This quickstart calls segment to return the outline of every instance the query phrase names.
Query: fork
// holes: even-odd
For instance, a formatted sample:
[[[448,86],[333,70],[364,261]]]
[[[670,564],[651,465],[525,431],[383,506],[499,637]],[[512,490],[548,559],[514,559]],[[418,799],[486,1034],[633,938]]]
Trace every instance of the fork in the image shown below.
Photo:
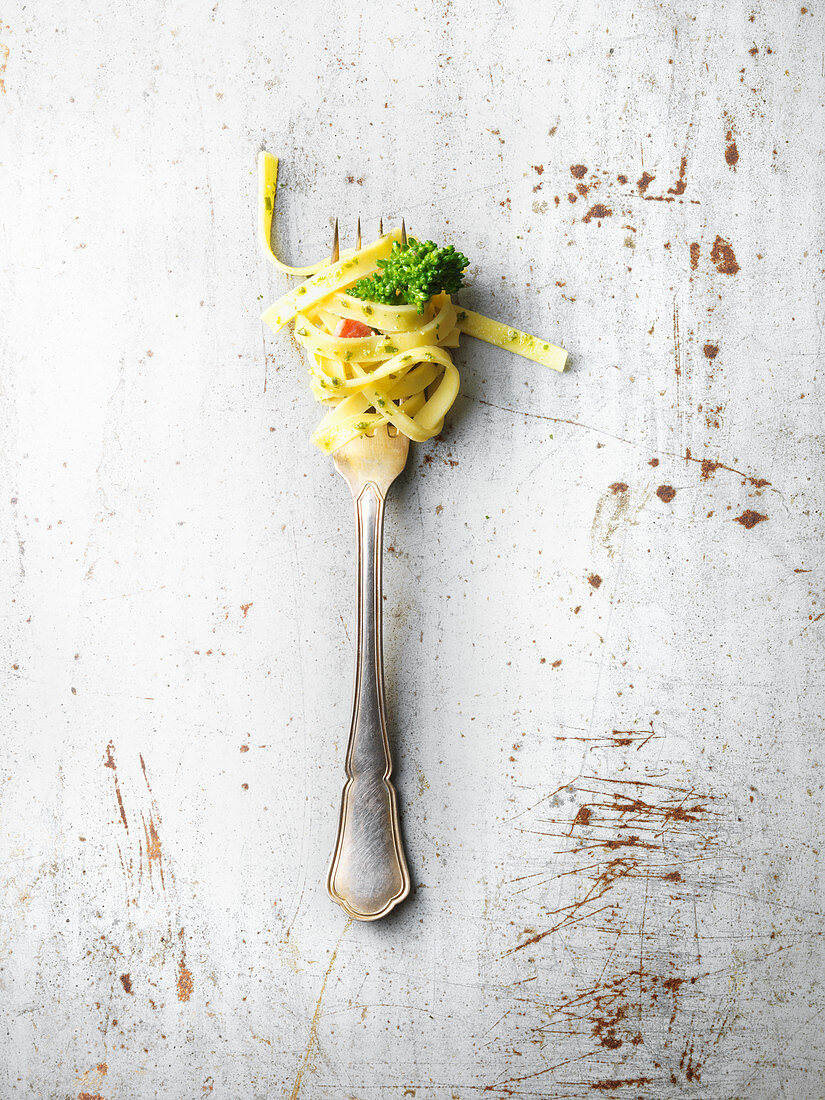
[[[355,509],[357,557],[357,615],[355,683],[352,716],[345,766],[347,777],[342,796],[337,837],[327,877],[327,894],[353,918],[367,922],[384,917],[409,894],[410,880],[401,837],[396,792],[391,780],[392,762],[386,725],[382,646],[382,549],[384,509],[387,492],[406,464],[410,440],[391,425],[382,424],[369,435],[357,437],[334,452],[334,465],[350,487]],[[339,259],[338,223],[336,219],[331,258],[333,263]],[[361,228],[358,220],[356,248],[361,248]],[[402,242],[406,240],[406,229],[402,222]]]

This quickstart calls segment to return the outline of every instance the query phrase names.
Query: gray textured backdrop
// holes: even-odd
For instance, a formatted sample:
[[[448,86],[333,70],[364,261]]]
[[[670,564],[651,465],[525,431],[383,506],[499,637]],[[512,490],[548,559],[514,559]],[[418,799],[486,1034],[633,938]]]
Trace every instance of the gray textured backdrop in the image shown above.
[[[823,1025],[822,520],[823,7],[795,3],[439,0],[369,4],[87,0],[17,3],[1,12],[2,207],[0,770],[0,1096],[67,1100],[225,1100],[497,1097],[796,1100],[825,1098]],[[373,926],[348,923],[322,889],[342,781],[352,670],[354,554],[348,490],[307,438],[318,416],[292,339],[263,333],[258,313],[290,284],[263,261],[255,239],[255,157],[262,144],[283,158],[277,242],[292,261],[314,259],[329,245],[330,221],[405,217],[415,233],[457,243],[473,260],[463,302],[568,347],[572,369],[562,376],[466,339],[457,357],[463,388],[440,441],[417,447],[388,509],[385,656],[400,796],[415,893],[392,918]]]

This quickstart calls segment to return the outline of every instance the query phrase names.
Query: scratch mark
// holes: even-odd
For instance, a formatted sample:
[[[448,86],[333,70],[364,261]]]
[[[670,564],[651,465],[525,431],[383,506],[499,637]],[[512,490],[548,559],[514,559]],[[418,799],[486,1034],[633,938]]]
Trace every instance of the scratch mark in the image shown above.
[[[469,394],[461,394],[465,399],[515,415],[520,415],[527,418],[544,420],[553,423],[566,424],[610,438],[630,446],[645,450],[650,453],[651,449],[633,440],[617,435],[599,427],[566,418],[557,417],[499,405],[481,398],[476,398]],[[772,483],[766,479],[757,477],[723,463],[715,463],[715,469],[722,469],[736,474],[757,488],[769,487]],[[656,453],[698,464],[705,463],[709,460],[692,455],[690,448],[681,453],[656,449]]]
[[[326,971],[321,986],[314,1013],[311,1021],[309,1038],[302,1062],[298,1070],[292,1091],[290,1095],[290,1100],[298,1100],[303,1078],[315,1048],[318,1042],[317,1029],[321,1013],[322,1003],[327,983],[336,960],[341,943],[352,923],[352,919],[350,917],[345,924],[333,951]]]

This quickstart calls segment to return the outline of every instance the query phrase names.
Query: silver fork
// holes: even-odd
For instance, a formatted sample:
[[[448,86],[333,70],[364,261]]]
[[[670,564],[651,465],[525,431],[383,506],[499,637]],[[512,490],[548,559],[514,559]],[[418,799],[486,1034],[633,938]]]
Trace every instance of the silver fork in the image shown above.
[[[406,465],[410,440],[390,425],[382,425],[369,436],[360,436],[333,452],[334,464],[349,486],[354,501],[357,548],[357,600],[356,671],[352,717],[345,767],[347,778],[343,791],[337,838],[327,878],[328,895],[353,918],[366,921],[380,919],[407,896],[410,889],[410,879],[402,843],[395,788],[391,781],[392,763],[386,725],[383,677],[382,634],[382,549],[384,506],[388,489]],[[338,223],[336,219],[331,259],[334,263],[339,259]],[[358,220],[356,247],[361,248],[361,226]],[[402,222],[402,241],[406,241],[406,230]]]

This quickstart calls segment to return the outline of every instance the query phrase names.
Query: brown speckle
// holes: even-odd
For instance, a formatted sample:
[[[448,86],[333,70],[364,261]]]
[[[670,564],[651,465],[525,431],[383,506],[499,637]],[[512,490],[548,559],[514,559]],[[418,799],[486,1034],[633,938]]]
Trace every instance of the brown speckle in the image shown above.
[[[627,491],[629,487],[627,483],[621,482],[613,482],[609,487],[615,496],[616,495],[623,493]]]
[[[739,523],[744,527],[749,530],[756,526],[759,523],[768,519],[767,515],[763,514],[747,509],[740,516],[735,517],[735,521]]]
[[[562,664],[562,659],[557,659],[551,663],[551,667],[554,668],[559,668]]]
[[[243,614],[243,618],[246,619],[248,614],[249,609],[253,606],[252,602],[240,605],[240,608]]]
[[[728,139],[728,143],[725,149],[725,160],[729,167],[735,170],[739,157],[738,148],[729,131]]]
[[[599,203],[591,207],[581,220],[585,223],[589,223],[593,218],[600,219],[606,218],[613,215],[613,210],[608,208],[603,204]]]
[[[617,175],[617,180],[619,184],[623,185],[627,184],[628,180],[627,176],[621,174]]]
[[[710,360],[714,359],[717,355],[719,351],[718,346],[707,342],[704,346],[703,351],[706,358]]]
[[[700,246],[698,242],[692,242],[689,247],[690,253],[690,266],[692,270],[697,270],[700,254]]]
[[[666,484],[664,485],[660,485],[656,490],[656,495],[665,503],[671,503],[677,493],[675,489],[672,485]]]
[[[131,979],[129,973],[124,973],[119,976],[119,978],[124,990],[128,994],[132,994],[133,992]]]
[[[544,170],[543,164],[539,165],[533,165],[533,170],[539,175],[543,174]]]
[[[661,461],[657,458],[655,457],[650,459],[648,464],[652,467],[655,467],[659,465],[659,461]]]
[[[598,589],[601,585],[603,583],[603,579],[598,574],[592,573],[587,578],[590,585],[594,588]]]
[[[645,171],[636,183],[640,194],[644,194],[652,181],[655,179],[655,176]]]
[[[719,272],[728,275],[735,275],[740,269],[734,251],[730,243],[717,234],[711,252],[711,260],[714,264]]]
[[[577,179],[581,179],[587,174],[587,166],[581,164],[570,165],[571,174]]]

